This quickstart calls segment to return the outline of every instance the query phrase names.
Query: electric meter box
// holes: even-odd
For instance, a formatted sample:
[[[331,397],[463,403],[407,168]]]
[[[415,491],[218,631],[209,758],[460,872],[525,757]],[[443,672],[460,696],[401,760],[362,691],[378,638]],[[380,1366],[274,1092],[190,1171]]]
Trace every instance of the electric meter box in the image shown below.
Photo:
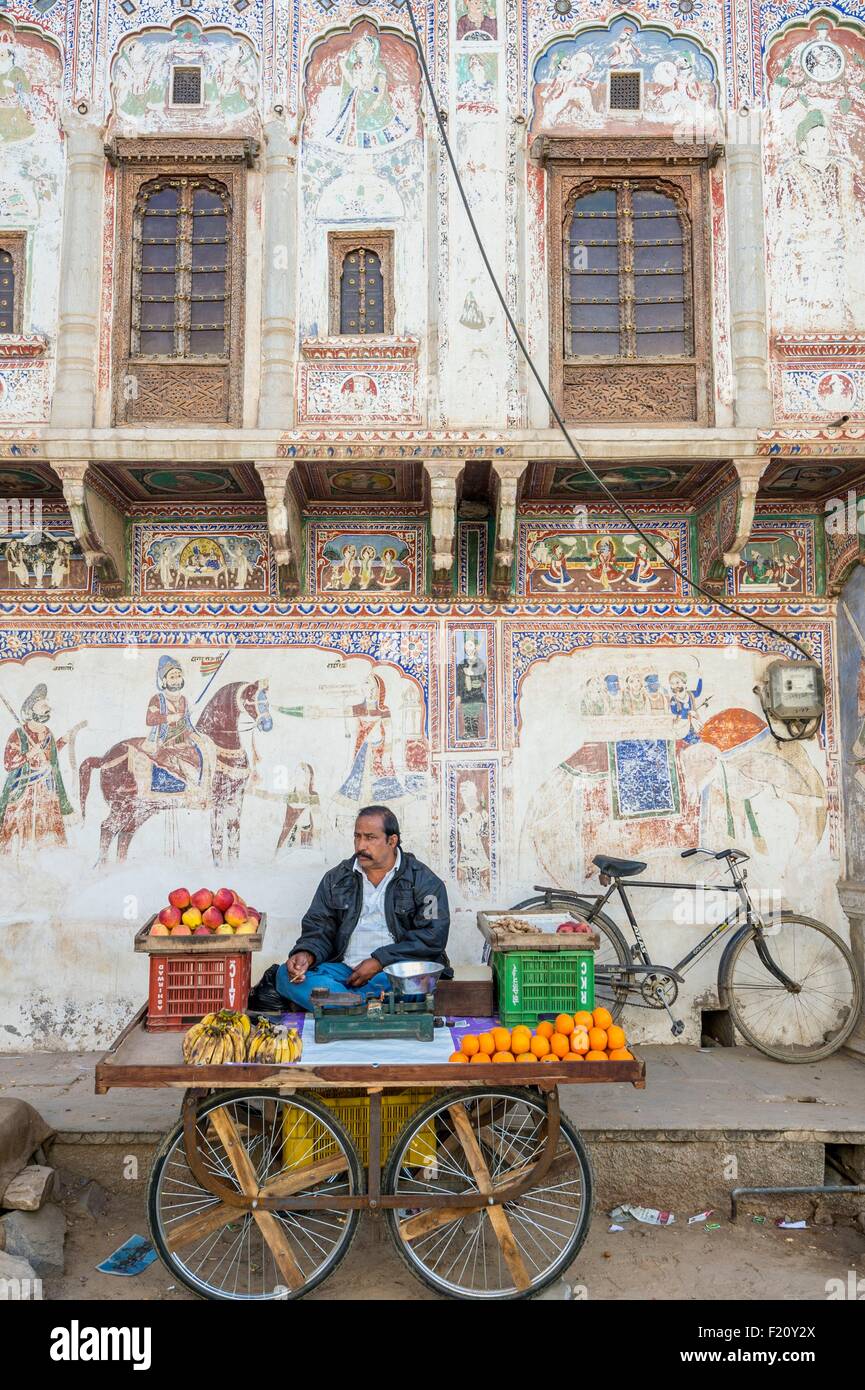
[[[815,664],[803,662],[791,662],[780,660],[770,666],[767,673],[766,707],[778,720],[813,719],[821,717],[824,710],[824,684],[822,669]]]

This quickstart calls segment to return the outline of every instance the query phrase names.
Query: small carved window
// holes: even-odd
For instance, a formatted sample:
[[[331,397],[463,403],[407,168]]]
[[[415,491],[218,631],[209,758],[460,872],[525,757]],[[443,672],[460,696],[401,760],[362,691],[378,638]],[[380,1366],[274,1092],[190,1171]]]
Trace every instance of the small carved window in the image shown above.
[[[12,254],[8,251],[0,249],[0,333],[10,334],[15,332],[14,314],[15,300],[15,269]]]
[[[131,327],[131,352],[134,357],[225,358],[229,352],[226,333],[230,292],[229,279],[230,196],[223,184],[205,177],[175,177],[156,180],[142,187],[137,203],[133,236],[133,285]]]
[[[570,272],[564,276],[564,333],[566,358],[596,357],[634,359],[680,356],[690,357],[694,351],[690,228],[687,214],[673,196],[651,183],[625,179],[597,185],[575,198],[565,224],[565,262]]]
[[[347,253],[343,259],[340,290],[340,334],[384,333],[383,311],[383,295],[384,289],[381,259],[375,251],[364,247],[360,247]]]
[[[25,273],[25,232],[15,233],[0,233],[0,334],[20,334],[23,330],[22,319],[23,296]]]
[[[610,111],[623,110],[639,111],[641,107],[641,73],[637,71],[620,71],[610,73],[609,82],[609,107]]]
[[[393,233],[349,234],[335,232],[330,234],[330,328],[333,335],[356,335],[385,334],[393,331]]]
[[[202,100],[202,71],[200,67],[194,66],[179,66],[172,69],[172,105],[200,105]]]

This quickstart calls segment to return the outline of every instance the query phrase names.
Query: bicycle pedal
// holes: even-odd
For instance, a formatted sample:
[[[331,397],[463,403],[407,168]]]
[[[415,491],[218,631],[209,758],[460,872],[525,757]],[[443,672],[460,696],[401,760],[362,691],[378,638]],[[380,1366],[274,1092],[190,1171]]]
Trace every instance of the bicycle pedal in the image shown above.
[[[671,1029],[672,1036],[679,1037],[684,1031],[685,1025],[682,1020],[674,1020]]]

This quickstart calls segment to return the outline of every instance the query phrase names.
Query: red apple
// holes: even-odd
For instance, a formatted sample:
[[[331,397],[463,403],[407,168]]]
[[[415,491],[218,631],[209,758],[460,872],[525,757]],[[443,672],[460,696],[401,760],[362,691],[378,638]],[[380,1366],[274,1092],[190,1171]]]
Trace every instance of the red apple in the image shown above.
[[[213,895],[209,889],[202,888],[191,894],[191,904],[202,912],[212,905],[213,899]]]
[[[190,936],[193,934],[190,926],[183,921],[171,931],[171,936]]]
[[[170,904],[182,911],[190,905],[191,900],[189,892],[186,888],[178,888],[169,892],[168,899]]]
[[[181,912],[179,908],[172,906],[162,909],[158,915],[159,922],[168,928],[174,928],[181,920]]]
[[[247,914],[245,907],[237,903],[233,903],[224,914],[226,923],[235,928],[241,925],[246,919]]]
[[[224,920],[222,912],[215,906],[210,906],[203,911],[202,918],[203,924],[210,929],[214,929],[220,925]]]
[[[167,936],[171,934],[167,925],[160,921],[156,921],[150,929],[149,936]]]
[[[210,928],[202,922],[202,924],[195,928],[191,935],[195,936],[209,936],[213,934]]]
[[[231,906],[235,899],[234,891],[223,887],[217,890],[213,897],[213,904],[222,914]]]
[[[196,907],[189,907],[182,915],[182,923],[192,929],[202,924],[202,914]]]
[[[562,922],[556,929],[556,934],[571,934],[576,933],[579,929],[575,923],[571,922]]]

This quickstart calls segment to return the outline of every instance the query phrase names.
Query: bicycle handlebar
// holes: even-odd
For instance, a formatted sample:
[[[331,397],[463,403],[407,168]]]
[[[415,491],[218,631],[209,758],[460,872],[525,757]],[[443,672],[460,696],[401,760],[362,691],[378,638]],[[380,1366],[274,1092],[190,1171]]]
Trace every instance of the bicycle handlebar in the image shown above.
[[[733,848],[717,852],[698,846],[681,852],[681,857],[685,858],[693,856],[697,854],[703,854],[718,860],[726,858],[736,860],[737,862],[746,861],[750,858],[747,854],[740,850]]]

